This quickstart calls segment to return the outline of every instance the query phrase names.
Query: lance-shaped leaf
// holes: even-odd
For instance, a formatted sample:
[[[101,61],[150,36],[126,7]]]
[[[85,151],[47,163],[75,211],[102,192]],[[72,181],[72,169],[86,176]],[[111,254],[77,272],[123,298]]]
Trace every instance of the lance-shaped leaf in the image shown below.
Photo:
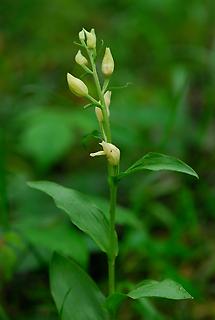
[[[166,155],[158,153],[152,153],[152,152],[147,154],[140,159],[136,162],[124,172],[123,172],[117,177],[119,180],[124,177],[138,171],[147,170],[157,171],[164,170],[176,171],[188,174],[194,176],[198,179],[198,174],[188,165],[182,161],[178,159],[171,156]]]
[[[73,261],[58,254],[54,253],[51,263],[50,270],[50,276],[51,292],[55,302],[58,311],[60,315],[60,319],[65,320],[108,320],[109,318],[108,314],[105,308],[104,309],[105,298],[91,278]]]
[[[138,299],[148,297],[157,297],[171,299],[177,300],[184,299],[192,299],[192,297],[181,285],[174,281],[169,279],[166,279],[162,281],[148,280],[142,283],[140,286],[133,290],[128,293],[127,296],[133,299]]]
[[[102,251],[108,253],[109,247],[109,224],[107,219],[101,210],[94,205],[87,197],[79,192],[72,189],[66,188],[55,183],[46,181],[39,181],[37,182],[29,182],[28,185],[33,188],[37,189],[44,192],[53,198],[57,207],[61,209],[67,213],[71,220],[73,224],[77,226],[81,230],[87,234],[95,241]]]
[[[181,285],[174,281],[169,279],[162,280],[164,281],[147,280],[143,281],[139,286],[128,293],[127,294],[123,293],[115,293],[108,297],[105,304],[107,309],[112,313],[116,313],[120,306],[126,299],[139,300],[141,303],[146,304],[150,307],[150,302],[145,299],[152,297],[172,299],[174,300],[193,299],[193,298]]]

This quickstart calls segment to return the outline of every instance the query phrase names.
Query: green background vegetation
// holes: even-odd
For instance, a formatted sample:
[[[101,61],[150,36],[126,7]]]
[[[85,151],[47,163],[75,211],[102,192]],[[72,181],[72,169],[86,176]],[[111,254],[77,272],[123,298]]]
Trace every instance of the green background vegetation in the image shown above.
[[[195,297],[195,301],[177,302],[165,300],[143,300],[141,304],[133,305],[127,303],[122,306],[120,319],[176,320],[209,320],[215,318],[214,296],[215,270],[215,184],[215,125],[214,121],[215,87],[215,40],[214,36],[215,4],[214,0],[126,0],[112,1],[102,0],[86,1],[30,0],[11,1],[1,0],[0,43],[0,87],[1,91],[0,114],[0,216],[1,220],[0,247],[0,319],[32,320],[59,319],[49,292],[48,275],[48,265],[53,249],[75,258],[92,276],[103,290],[107,291],[105,256],[97,252],[97,247],[85,236],[71,225],[63,213],[56,209],[48,197],[29,188],[25,182],[31,180],[51,180],[89,194],[103,207],[107,208],[108,191],[104,174],[105,163],[103,158],[91,159],[89,153],[98,149],[96,137],[97,122],[92,108],[83,112],[84,100],[74,97],[68,90],[65,76],[67,71],[82,77],[82,71],[73,61],[78,48],[73,43],[82,27],[96,29],[98,39],[104,39],[105,45],[110,46],[115,60],[115,71],[111,87],[126,86],[112,91],[111,115],[114,143],[121,148],[123,170],[147,152],[152,151],[170,154],[187,162],[199,173],[200,181],[185,175],[170,172],[156,173],[142,173],[122,181],[119,196],[123,218],[119,221],[120,256],[117,261],[117,276],[119,287],[125,289],[145,278],[162,279],[168,277],[179,282]],[[85,76],[84,80],[91,89],[90,78]],[[102,53],[102,43],[97,41]]]

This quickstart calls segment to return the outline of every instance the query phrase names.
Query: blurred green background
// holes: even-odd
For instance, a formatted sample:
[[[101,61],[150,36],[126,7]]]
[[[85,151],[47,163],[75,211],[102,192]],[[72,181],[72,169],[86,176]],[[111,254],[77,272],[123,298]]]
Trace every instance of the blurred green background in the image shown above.
[[[114,142],[121,149],[123,170],[149,150],[174,155],[190,164],[201,175],[198,181],[189,176],[168,172],[136,175],[122,181],[119,194],[120,212],[118,231],[120,242],[120,255],[118,259],[117,276],[119,288],[126,288],[146,278],[162,279],[168,277],[180,282],[196,299],[189,302],[175,302],[164,300],[144,300],[136,305],[124,304],[121,309],[119,319],[177,320],[206,320],[215,319],[215,183],[215,121],[215,2],[208,0],[114,0],[75,1],[59,0],[0,0],[0,88],[1,92],[0,111],[0,215],[1,220],[0,241],[0,320],[59,319],[49,292],[48,273],[48,263],[53,250],[57,250],[76,259],[106,291],[106,260],[91,241],[71,225],[63,213],[56,209],[48,197],[27,187],[26,180],[51,180],[90,194],[103,207],[107,206],[108,191],[104,174],[105,166],[104,159],[90,159],[89,153],[97,150],[98,141],[93,137],[98,129],[93,109],[83,110],[84,100],[75,97],[68,90],[65,76],[68,71],[82,78],[82,71],[73,61],[78,48],[74,43],[81,28],[96,29],[98,44],[103,54],[102,39],[106,45],[111,47],[115,62],[115,71],[111,84],[113,88],[111,114]],[[85,81],[92,87],[91,79],[86,76]],[[120,86],[125,88],[113,90]]]

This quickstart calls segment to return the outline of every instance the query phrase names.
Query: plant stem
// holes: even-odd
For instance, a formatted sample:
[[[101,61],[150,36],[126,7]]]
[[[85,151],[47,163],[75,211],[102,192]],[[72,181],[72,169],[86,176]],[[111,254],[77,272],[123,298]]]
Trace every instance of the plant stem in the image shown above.
[[[91,64],[92,67],[94,80],[96,87],[99,99],[100,99],[102,109],[104,120],[103,122],[105,131],[106,137],[104,137],[107,142],[111,143],[111,135],[110,124],[108,115],[104,99],[104,94],[103,96],[102,90],[98,76],[98,75],[92,53],[91,51],[87,49],[88,54]]]
[[[110,248],[109,246],[108,261],[108,274],[109,296],[115,292],[115,264],[117,249],[117,240],[115,226],[116,203],[117,199],[117,182],[113,179],[118,173],[119,166],[113,166],[108,163],[108,179],[110,194],[109,225],[110,225],[109,242]],[[111,134],[110,123],[104,98],[104,94],[109,82],[109,79],[106,79],[102,89],[99,79],[95,63],[92,52],[86,48],[90,61],[92,68],[94,81],[96,86],[97,92],[101,105],[103,116],[103,123],[104,130],[101,130],[103,135],[104,140],[111,144]]]
[[[115,171],[115,167],[111,167],[109,170],[109,177],[110,197],[110,251],[108,259],[108,263],[109,283],[109,295],[113,294],[115,291],[115,262],[117,249],[115,225],[116,204],[117,196],[117,185],[113,179],[113,174],[112,176],[111,171]],[[115,176],[115,172],[113,172],[114,174]]]

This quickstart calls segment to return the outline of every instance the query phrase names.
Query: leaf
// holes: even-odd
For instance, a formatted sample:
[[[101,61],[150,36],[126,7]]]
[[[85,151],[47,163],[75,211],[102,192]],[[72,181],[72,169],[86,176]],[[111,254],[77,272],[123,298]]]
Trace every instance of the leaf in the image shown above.
[[[131,291],[127,294],[130,298],[134,299],[138,299],[146,297],[157,297],[171,299],[179,300],[182,299],[192,299],[192,297],[181,285],[174,281],[169,279],[165,279],[165,280],[158,282],[160,281],[150,280],[146,281],[141,285],[137,288]]]
[[[138,171],[147,170],[157,171],[164,170],[176,171],[188,174],[197,177],[195,178],[199,178],[196,172],[188,165],[182,161],[176,158],[166,155],[158,153],[152,153],[152,152],[147,154],[140,159],[136,162],[124,172],[120,174],[117,178],[119,180],[124,177],[128,175],[132,174]]]
[[[101,210],[91,203],[87,197],[83,195],[79,192],[72,189],[66,188],[55,183],[46,181],[30,182],[27,184],[31,187],[44,192],[51,196],[55,202],[56,206],[66,212],[69,216],[73,224],[77,226],[81,230],[86,233],[95,241],[102,251],[107,253],[109,249],[109,224],[107,219]]]
[[[51,292],[59,313],[62,320],[108,320],[108,314],[104,307],[105,298],[91,278],[73,261],[58,254],[54,253],[51,263],[50,274]]]
[[[74,137],[71,133],[71,126],[68,120],[68,115],[60,114],[58,112],[52,111],[46,112],[44,111],[43,113],[33,114],[29,120],[21,136],[20,144],[22,149],[24,153],[33,158],[38,165],[43,168],[46,168],[55,163],[69,150],[74,141]]]
[[[149,301],[144,298],[154,297],[172,299],[176,300],[187,299],[192,299],[192,297],[181,285],[174,281],[169,279],[167,279],[162,281],[148,280],[145,281],[135,289],[134,289],[127,294],[121,293],[115,293],[107,298],[105,304],[107,309],[111,312],[116,312],[124,301],[129,298],[133,300],[137,300],[148,308],[148,311],[153,312],[152,307]],[[155,314],[155,309],[154,312]]]
[[[16,228],[24,237],[29,242],[37,249],[41,249],[44,250],[40,253],[43,257],[45,261],[49,261],[53,251],[57,251],[63,254],[72,258],[83,266],[87,267],[88,257],[88,250],[86,242],[82,234],[70,226],[64,221],[60,221],[57,219],[48,223],[41,223],[41,221],[35,221],[34,225],[28,223],[16,226]]]

